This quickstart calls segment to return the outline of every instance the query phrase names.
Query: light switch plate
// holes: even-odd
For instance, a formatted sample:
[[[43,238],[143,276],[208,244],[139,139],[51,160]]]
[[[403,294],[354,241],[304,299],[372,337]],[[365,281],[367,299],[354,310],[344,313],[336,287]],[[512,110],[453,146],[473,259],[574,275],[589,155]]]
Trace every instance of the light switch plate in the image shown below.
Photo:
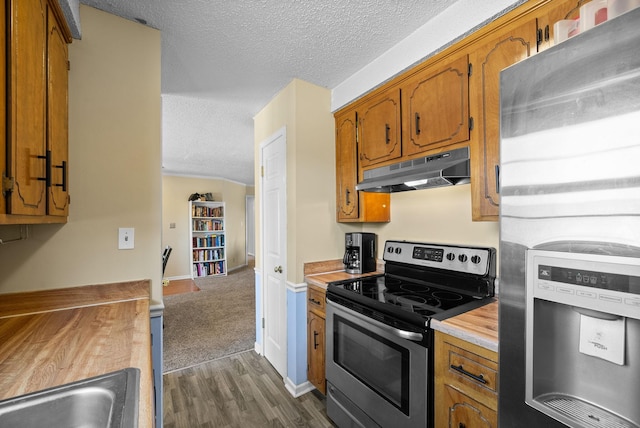
[[[119,228],[118,249],[134,249],[134,228]]]

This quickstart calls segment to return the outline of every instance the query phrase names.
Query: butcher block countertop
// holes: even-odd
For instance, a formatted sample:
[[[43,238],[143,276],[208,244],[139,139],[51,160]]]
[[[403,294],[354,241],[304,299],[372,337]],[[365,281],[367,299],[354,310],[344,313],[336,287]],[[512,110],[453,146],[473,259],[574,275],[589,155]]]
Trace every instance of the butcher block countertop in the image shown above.
[[[442,332],[480,346],[498,353],[498,300],[481,307],[454,317],[442,321],[432,320],[431,325],[434,330]]]
[[[308,284],[312,284],[326,290],[328,283],[338,281],[363,277],[382,274],[384,273],[384,264],[378,261],[377,266],[377,270],[369,273],[361,274],[350,274],[345,272],[342,260],[330,260],[328,261],[304,263],[304,270],[305,280]]]
[[[442,321],[432,320],[431,326],[436,330],[478,345],[495,352],[498,352],[498,300],[484,306],[460,315]],[[331,260],[323,262],[304,263],[305,281],[309,284],[325,289],[330,282],[384,273],[384,265],[379,261],[376,271],[364,275],[346,273],[341,260]]]
[[[139,428],[152,427],[153,421],[151,348],[149,302],[150,290],[150,280],[8,294],[0,294],[0,400],[131,367],[140,368]]]

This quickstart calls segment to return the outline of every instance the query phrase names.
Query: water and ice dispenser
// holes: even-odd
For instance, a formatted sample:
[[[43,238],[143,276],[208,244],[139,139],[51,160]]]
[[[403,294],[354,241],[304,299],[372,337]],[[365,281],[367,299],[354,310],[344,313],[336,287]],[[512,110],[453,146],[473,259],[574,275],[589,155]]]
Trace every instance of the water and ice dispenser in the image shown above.
[[[640,275],[640,259],[623,257],[535,250],[527,250],[526,319],[526,383],[525,400],[527,404],[571,427],[640,427]]]

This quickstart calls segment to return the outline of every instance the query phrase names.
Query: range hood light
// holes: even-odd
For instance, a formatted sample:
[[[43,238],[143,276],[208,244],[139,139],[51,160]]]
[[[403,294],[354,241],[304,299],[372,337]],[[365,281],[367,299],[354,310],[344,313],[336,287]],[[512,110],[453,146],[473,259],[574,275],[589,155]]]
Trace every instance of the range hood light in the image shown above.
[[[420,179],[422,180],[417,180],[404,182],[404,186],[405,185],[409,187],[416,187],[426,185],[428,181],[428,179]]]

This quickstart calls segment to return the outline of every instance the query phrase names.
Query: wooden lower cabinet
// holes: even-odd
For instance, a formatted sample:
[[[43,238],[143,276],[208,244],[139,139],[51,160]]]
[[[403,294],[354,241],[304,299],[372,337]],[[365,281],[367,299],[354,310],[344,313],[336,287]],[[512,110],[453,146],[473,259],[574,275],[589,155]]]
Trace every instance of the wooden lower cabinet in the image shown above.
[[[322,288],[309,285],[307,292],[307,349],[308,363],[307,378],[322,394],[326,394],[325,363],[325,301],[326,291]]]
[[[436,332],[435,349],[435,428],[497,428],[498,368],[498,353],[479,346],[440,332]]]
[[[447,412],[446,419],[441,422],[446,425],[441,425],[437,424],[438,427],[465,428],[497,428],[497,414],[496,410],[489,408],[457,390],[449,385],[444,386],[446,410]]]

